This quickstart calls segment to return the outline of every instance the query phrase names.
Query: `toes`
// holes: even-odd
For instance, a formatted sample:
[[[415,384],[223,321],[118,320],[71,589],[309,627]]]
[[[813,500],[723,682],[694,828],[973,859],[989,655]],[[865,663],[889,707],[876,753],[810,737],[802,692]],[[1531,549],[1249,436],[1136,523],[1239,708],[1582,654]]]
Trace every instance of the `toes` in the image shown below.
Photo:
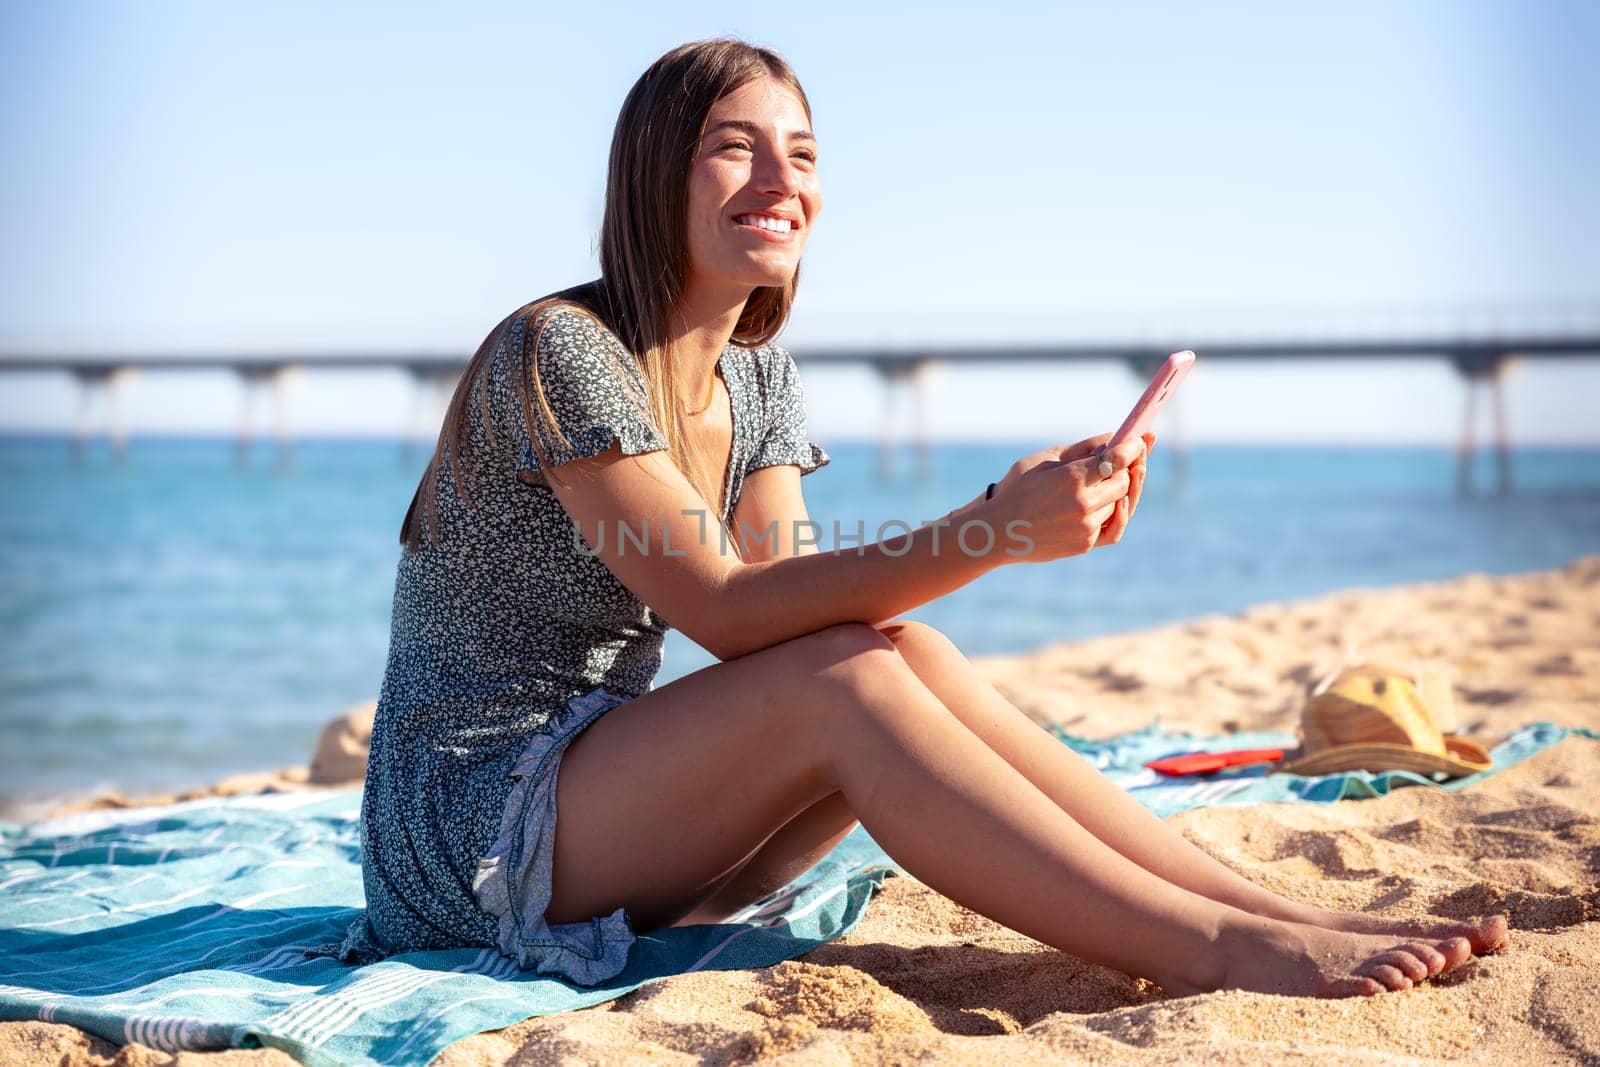
[[[1443,954],[1430,945],[1420,942],[1413,942],[1401,946],[1400,951],[1407,953],[1423,963],[1429,976],[1441,973],[1445,968],[1448,962]]]
[[[1444,970],[1450,970],[1460,966],[1472,957],[1473,951],[1471,942],[1465,937],[1456,937],[1434,942],[1433,947],[1444,956],[1445,960]]]
[[[1388,963],[1376,963],[1367,968],[1366,975],[1376,980],[1389,990],[1397,991],[1410,989],[1414,983],[1402,971],[1392,964]]]
[[[1376,957],[1373,962],[1394,967],[1412,983],[1421,982],[1431,975],[1429,966],[1411,951],[1412,947],[1408,945]]]
[[[1472,949],[1479,953],[1490,953],[1502,950],[1509,945],[1509,929],[1507,917],[1504,913],[1488,918],[1478,925],[1475,936],[1469,936]]]
[[[1332,998],[1342,998],[1358,996],[1374,996],[1386,992],[1385,987],[1375,979],[1368,977],[1350,977],[1335,981],[1329,984],[1326,995]]]

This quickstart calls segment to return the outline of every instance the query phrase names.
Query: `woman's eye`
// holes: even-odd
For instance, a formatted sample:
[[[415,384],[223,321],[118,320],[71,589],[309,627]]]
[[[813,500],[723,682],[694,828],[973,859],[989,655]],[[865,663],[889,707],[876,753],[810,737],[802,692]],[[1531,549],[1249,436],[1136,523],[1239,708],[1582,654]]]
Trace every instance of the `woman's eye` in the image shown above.
[[[724,143],[722,149],[735,149],[747,151],[753,150],[749,142],[742,140],[737,140]]]

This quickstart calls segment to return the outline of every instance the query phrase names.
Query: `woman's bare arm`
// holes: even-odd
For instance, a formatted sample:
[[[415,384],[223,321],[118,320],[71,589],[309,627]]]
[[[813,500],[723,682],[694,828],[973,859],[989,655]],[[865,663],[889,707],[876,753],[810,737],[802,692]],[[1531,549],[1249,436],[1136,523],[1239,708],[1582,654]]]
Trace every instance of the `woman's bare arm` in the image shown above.
[[[550,484],[587,543],[625,586],[676,628],[721,659],[728,659],[842,622],[881,622],[961,587],[998,566],[1025,558],[1040,561],[1087,551],[1130,485],[1126,467],[1143,447],[1135,441],[1110,478],[1099,479],[1088,461],[1040,464],[991,500],[976,498],[940,520],[859,547],[848,541],[830,551],[745,561],[721,538],[713,511],[662,450],[627,456],[616,448],[554,468]],[[965,551],[956,537],[962,524],[976,521],[988,525],[970,530]],[[736,523],[733,534],[760,538],[766,530],[742,531]],[[1027,555],[1008,554],[1007,549],[1031,549]]]
[[[750,470],[743,480],[738,502],[733,513],[734,527],[762,531],[775,524],[778,536],[770,538],[751,537],[747,543],[746,562],[755,562],[817,552],[819,547],[808,538],[811,521],[804,498],[800,467],[793,464],[779,464]]]

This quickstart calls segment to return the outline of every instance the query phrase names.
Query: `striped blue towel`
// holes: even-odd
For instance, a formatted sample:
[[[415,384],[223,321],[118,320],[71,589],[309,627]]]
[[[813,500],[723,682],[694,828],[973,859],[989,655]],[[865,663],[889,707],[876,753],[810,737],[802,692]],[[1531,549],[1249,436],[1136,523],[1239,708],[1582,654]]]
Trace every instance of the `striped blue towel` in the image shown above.
[[[425,1064],[455,1039],[531,1017],[602,1003],[658,978],[696,970],[755,968],[788,960],[853,929],[893,863],[862,829],[850,834],[820,865],[726,923],[665,930],[639,937],[625,971],[599,988],[569,986],[553,978],[526,975],[492,949],[412,953],[360,968],[306,955],[307,948],[339,939],[362,904],[357,825],[360,791],[204,800],[152,808],[87,813],[21,826],[0,824],[0,1020],[36,1019],[73,1025],[117,1042],[136,1042],[167,1050],[273,1046],[308,1064]],[[1195,749],[1281,746],[1291,739],[1269,733],[1204,739],[1147,729],[1104,742],[1062,738],[1161,815],[1201,805],[1295,800],[1324,802],[1385,792],[1416,775],[1265,776],[1264,768],[1237,768],[1197,781],[1163,779],[1142,767],[1144,760]],[[1494,750],[1497,770],[1533,754],[1575,731],[1540,723],[1525,729]],[[1459,789],[1484,775],[1449,784]]]

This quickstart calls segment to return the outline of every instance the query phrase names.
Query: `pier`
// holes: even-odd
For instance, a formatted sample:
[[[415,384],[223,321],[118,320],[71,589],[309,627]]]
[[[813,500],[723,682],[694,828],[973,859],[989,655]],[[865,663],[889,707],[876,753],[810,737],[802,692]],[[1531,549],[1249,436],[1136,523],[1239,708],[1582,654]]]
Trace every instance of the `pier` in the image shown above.
[[[1479,395],[1487,394],[1491,418],[1490,442],[1495,458],[1495,492],[1512,491],[1512,433],[1506,418],[1506,371],[1513,362],[1600,357],[1600,309],[1585,309],[1581,321],[1547,330],[1413,333],[1319,339],[1302,337],[1244,339],[1170,332],[1133,341],[979,345],[919,345],[912,347],[790,346],[801,367],[860,365],[872,368],[882,385],[879,474],[890,475],[897,445],[896,414],[907,408],[917,471],[926,477],[931,459],[925,400],[929,377],[943,365],[1109,361],[1123,364],[1141,382],[1176,348],[1195,348],[1204,360],[1245,362],[1440,358],[1454,368],[1463,384],[1462,422],[1458,448],[1458,490],[1472,494],[1472,467],[1477,448]],[[81,400],[72,445],[81,454],[95,433],[94,409],[100,409],[99,426],[115,455],[125,451],[128,437],[120,419],[125,395],[135,380],[163,373],[222,369],[238,374],[244,389],[237,436],[240,461],[247,460],[253,447],[262,405],[268,405],[280,463],[292,455],[289,390],[300,371],[318,369],[398,369],[411,376],[415,389],[411,432],[432,429],[418,425],[427,411],[450,394],[467,360],[464,352],[322,352],[269,353],[0,353],[0,373],[49,371],[69,374],[77,384]],[[1182,428],[1170,435],[1182,464]]]
[[[942,364],[1110,361],[1123,364],[1140,383],[1147,381],[1171,351],[1192,347],[1208,362],[1223,360],[1241,362],[1344,360],[1443,359],[1455,370],[1463,385],[1462,421],[1457,453],[1457,488],[1462,495],[1473,494],[1472,469],[1476,453],[1478,396],[1487,392],[1491,410],[1496,494],[1505,495],[1512,491],[1512,437],[1506,416],[1506,374],[1516,360],[1600,358],[1600,328],[1563,334],[1485,338],[1372,338],[1341,340],[1208,340],[1098,344],[921,347],[893,350],[843,347],[796,351],[796,362],[802,366],[867,365],[875,370],[882,386],[879,474],[889,474],[895,442],[894,417],[903,393],[913,413],[912,435],[919,472],[925,472],[928,452],[923,391],[930,371]],[[1181,425],[1169,437],[1180,472],[1185,461]],[[1177,417],[1178,398],[1169,417]]]

